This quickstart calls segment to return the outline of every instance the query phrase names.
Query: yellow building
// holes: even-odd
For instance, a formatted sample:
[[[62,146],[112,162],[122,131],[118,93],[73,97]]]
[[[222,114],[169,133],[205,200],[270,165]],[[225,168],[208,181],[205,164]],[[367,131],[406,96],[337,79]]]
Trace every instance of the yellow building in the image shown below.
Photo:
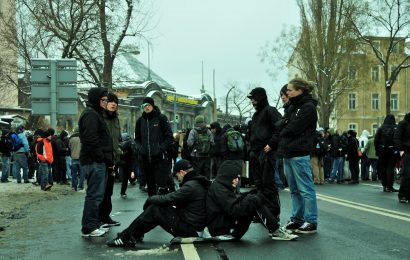
[[[337,100],[336,106],[331,120],[336,128],[343,130],[355,130],[359,136],[364,129],[368,130],[372,135],[382,123],[386,115],[386,101],[385,80],[383,68],[368,45],[365,45],[362,52],[354,54],[354,66],[349,67],[349,79],[354,81],[353,86],[345,91]],[[402,69],[393,85],[390,98],[391,102],[391,112],[396,118],[396,122],[400,121],[409,110],[410,94],[410,73],[409,69]],[[398,45],[394,50],[390,58],[389,65],[389,75],[407,55],[404,42]],[[373,41],[383,54],[388,47],[389,39],[381,37],[373,37]]]

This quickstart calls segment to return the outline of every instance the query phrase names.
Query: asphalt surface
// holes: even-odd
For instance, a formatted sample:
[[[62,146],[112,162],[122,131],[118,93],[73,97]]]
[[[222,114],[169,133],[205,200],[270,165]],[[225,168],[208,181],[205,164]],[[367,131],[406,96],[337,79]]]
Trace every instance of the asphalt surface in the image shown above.
[[[143,204],[147,195],[134,186],[129,186],[127,199],[120,198],[119,193],[120,183],[116,183],[114,192],[112,218],[121,222],[121,226],[111,228],[109,232],[102,237],[90,238],[81,238],[81,217],[85,193],[71,191],[52,200],[42,201],[29,206],[22,213],[25,219],[12,229],[0,233],[0,259],[168,259],[327,259],[410,259],[410,204],[399,204],[397,198],[397,193],[383,193],[379,183],[367,182],[358,185],[336,184],[317,186],[319,217],[318,233],[313,235],[303,235],[296,241],[271,241],[267,232],[260,224],[253,223],[241,242],[232,242],[178,246],[170,246],[171,235],[157,228],[145,235],[144,242],[132,249],[110,248],[104,244],[126,227],[141,212]],[[290,193],[285,190],[280,192],[282,208],[281,219],[282,225],[287,222],[291,210]]]

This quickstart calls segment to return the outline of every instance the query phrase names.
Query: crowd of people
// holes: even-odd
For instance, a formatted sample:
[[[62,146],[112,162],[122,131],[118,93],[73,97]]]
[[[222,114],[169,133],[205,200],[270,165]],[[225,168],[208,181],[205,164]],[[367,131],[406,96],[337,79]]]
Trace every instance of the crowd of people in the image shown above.
[[[409,160],[410,142],[410,113],[397,126],[393,115],[387,115],[383,124],[373,136],[365,129],[359,138],[354,130],[343,131],[317,127],[317,101],[312,97],[313,86],[303,79],[294,79],[282,87],[280,94],[283,104],[281,112],[269,104],[265,88],[256,87],[247,95],[256,113],[242,125],[232,126],[228,124],[221,126],[219,122],[206,122],[203,115],[196,116],[193,128],[173,134],[167,117],[162,113],[151,97],[144,98],[141,106],[142,116],[136,121],[134,137],[121,131],[118,115],[118,96],[104,88],[89,89],[87,106],[80,116],[78,124],[71,135],[63,129],[57,136],[52,128],[35,130],[32,134],[19,125],[13,132],[3,128],[0,143],[0,151],[2,158],[2,171],[1,182],[9,183],[10,161],[13,160],[12,176],[20,183],[29,183],[35,172],[36,180],[32,183],[40,186],[41,190],[50,191],[55,183],[70,185],[73,191],[86,191],[83,211],[81,232],[83,236],[102,236],[113,226],[120,226],[119,222],[111,218],[114,183],[118,175],[121,183],[120,196],[125,199],[128,185],[139,184],[140,189],[148,195],[141,214],[113,240],[107,242],[107,246],[118,247],[132,246],[143,240],[145,234],[158,225],[172,235],[181,237],[220,236],[238,241],[246,233],[252,221],[261,222],[273,240],[296,240],[299,234],[312,234],[317,232],[318,218],[315,185],[341,183],[357,184],[361,181],[381,181],[384,192],[398,192],[399,202],[408,203],[410,196]],[[281,208],[279,190],[287,187],[290,191],[292,208],[288,223],[281,227],[280,218]],[[400,191],[394,187],[398,171],[401,177]],[[251,188],[246,192],[241,192],[240,186]]]

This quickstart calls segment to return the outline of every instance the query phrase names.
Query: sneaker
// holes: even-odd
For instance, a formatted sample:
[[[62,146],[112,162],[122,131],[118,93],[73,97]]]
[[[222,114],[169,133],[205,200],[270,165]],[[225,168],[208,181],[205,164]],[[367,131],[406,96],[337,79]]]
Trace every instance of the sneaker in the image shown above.
[[[407,198],[403,197],[401,198],[399,198],[399,202],[402,203],[409,203],[409,200]]]
[[[102,225],[98,228],[101,230],[107,233],[110,229],[108,228],[110,227],[104,227],[106,226]]]
[[[285,227],[279,227],[275,232],[271,233],[272,240],[276,240],[287,241],[296,240],[298,237],[298,235],[296,235],[288,233]]]
[[[96,229],[93,231],[89,233],[82,233],[82,236],[85,237],[96,237],[103,236],[106,232],[104,230],[97,228],[99,229]]]
[[[135,245],[136,244],[132,241],[126,240],[120,237],[118,237],[114,239],[107,242],[106,245],[110,247],[134,247]]]
[[[122,194],[121,197],[122,198],[124,199],[128,197],[127,196],[126,194]]]
[[[295,230],[296,233],[308,234],[312,234],[317,232],[317,224],[314,224],[306,222],[299,228]]]
[[[285,227],[286,230],[294,231],[300,227],[302,226],[302,224],[297,222],[289,221]]]
[[[44,191],[49,191],[50,189],[51,191],[52,185],[47,184],[44,188]]]
[[[108,221],[103,221],[103,223],[102,227],[107,228],[107,227],[116,226],[120,226],[120,222],[115,221],[110,218]]]

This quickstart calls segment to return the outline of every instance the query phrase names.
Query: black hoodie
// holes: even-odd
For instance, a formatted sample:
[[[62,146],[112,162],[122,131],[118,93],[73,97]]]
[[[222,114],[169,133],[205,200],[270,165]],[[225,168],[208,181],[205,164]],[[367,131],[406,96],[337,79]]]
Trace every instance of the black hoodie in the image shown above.
[[[410,113],[407,113],[402,121],[400,121],[394,134],[394,143],[396,147],[399,151],[405,151],[406,153],[410,152]]]
[[[207,224],[209,231],[212,236],[222,235],[230,233],[230,229],[234,227],[236,219],[243,217],[252,217],[255,213],[262,205],[262,200],[255,194],[246,194],[246,196],[237,196],[235,193],[235,189],[232,185],[233,179],[240,175],[242,171],[242,161],[224,161],[221,165],[218,171],[216,178],[209,188],[206,203],[207,213],[208,217]]]

